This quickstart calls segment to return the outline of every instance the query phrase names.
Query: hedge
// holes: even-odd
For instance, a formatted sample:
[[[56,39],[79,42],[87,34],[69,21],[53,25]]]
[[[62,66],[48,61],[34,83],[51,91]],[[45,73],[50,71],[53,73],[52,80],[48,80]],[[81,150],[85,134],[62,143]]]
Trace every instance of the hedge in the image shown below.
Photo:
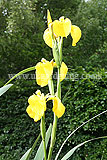
[[[66,107],[66,111],[62,118],[61,117],[58,121],[57,138],[56,142],[56,146],[54,149],[54,158],[56,154],[62,143],[66,138],[73,130],[84,122],[96,115],[106,110],[107,101],[107,88],[106,90],[107,82],[107,76],[105,70],[87,72],[81,67],[74,70],[69,70],[69,74],[67,78],[62,82],[62,94],[63,102]],[[39,126],[40,122],[34,123],[34,121],[27,115],[26,110],[28,103],[27,101],[29,96],[33,94],[36,90],[41,88],[36,84],[35,80],[25,80],[21,79],[15,81],[14,86],[5,94],[1,97],[0,117],[1,124],[0,135],[1,142],[0,145],[0,160],[19,160],[22,155],[31,147],[35,139],[38,135],[40,131]],[[63,149],[61,153],[60,158],[69,150],[74,146],[86,140],[100,136],[106,135],[106,130],[107,126],[106,119],[106,114],[104,114],[90,122],[79,130],[73,137],[68,140]],[[106,146],[107,144],[107,139],[103,140],[99,140],[85,145],[81,148],[78,149],[72,157],[73,160],[102,160],[100,159],[106,160],[107,154]],[[52,123],[52,119],[53,113],[51,112],[50,103],[49,103],[47,108],[46,117],[46,127],[48,127],[49,123]],[[44,94],[48,93],[48,89],[49,88],[45,87],[41,90],[46,93]],[[65,93],[69,90],[67,98],[65,97]],[[69,79],[69,75],[71,75],[71,79]],[[1,81],[1,87],[3,84]]]

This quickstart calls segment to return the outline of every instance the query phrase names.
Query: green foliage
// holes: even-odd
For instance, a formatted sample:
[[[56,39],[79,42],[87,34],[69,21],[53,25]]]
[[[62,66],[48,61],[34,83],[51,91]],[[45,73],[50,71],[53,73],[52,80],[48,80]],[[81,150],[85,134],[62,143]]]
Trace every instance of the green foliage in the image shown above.
[[[1,6],[0,7],[2,9],[0,12],[3,18],[3,21],[5,21],[5,28],[4,25],[2,27],[0,43],[1,47],[0,48],[0,59],[1,63],[0,70],[2,77],[8,78],[7,77],[7,75],[11,73],[15,73],[28,67],[35,65],[39,59],[40,60],[43,57],[47,57],[44,55],[49,55],[49,51],[46,50],[44,46],[45,44],[43,40],[43,32],[45,28],[43,19],[41,17],[41,12],[38,17],[38,15],[35,10],[36,10],[36,5],[34,0],[33,1],[29,1],[27,0],[26,2],[18,0],[13,0],[8,2],[8,7],[6,2]],[[7,10],[6,14],[3,12]]]
[[[73,74],[78,74],[78,78],[73,81],[71,81],[71,88],[68,96],[65,102],[64,102],[66,106],[66,114],[65,114],[63,119],[60,120],[59,124],[60,128],[63,132],[62,133],[58,133],[58,140],[57,142],[61,144],[64,139],[64,137],[66,138],[70,130],[72,131],[75,129],[84,122],[88,120],[99,113],[100,113],[105,110],[106,110],[107,101],[107,88],[106,90],[107,82],[107,76],[104,70],[97,72],[96,71],[92,72],[92,71],[87,73],[84,69],[80,68],[76,69],[78,70],[74,70]],[[68,141],[68,142],[63,149],[63,156],[65,152],[66,154],[68,150],[68,149],[73,147],[79,143],[89,139],[97,137],[102,135],[103,137],[106,133],[106,127],[107,129],[106,122],[106,114],[90,122],[86,125],[80,130],[71,138]],[[78,159],[82,160],[83,159],[87,160],[94,159],[101,159],[102,154],[104,157],[102,158],[106,160],[106,150],[107,140],[104,140],[100,142],[95,142],[89,146],[87,145],[84,146],[76,152],[73,156],[73,160]],[[69,81],[65,81],[63,85],[64,86],[65,86],[65,92],[62,93],[64,94],[66,91],[68,87],[69,90],[69,85],[67,88],[68,82]],[[64,88],[63,89],[64,92]]]
[[[76,150],[83,145],[94,140],[102,139],[103,138],[107,138],[107,136],[103,136],[105,137],[100,137],[88,140],[81,143],[70,150],[61,160],[66,160],[71,157]]]
[[[58,1],[38,0],[28,0],[24,1],[20,0],[9,0],[0,2],[0,52],[0,70],[1,78],[8,79],[8,74],[13,74],[31,66],[34,66],[43,57],[47,59],[51,58],[51,51],[48,46],[46,46],[43,40],[43,32],[47,27],[46,14],[46,10],[50,9],[53,20],[57,19],[63,15],[71,19],[72,23],[80,27],[82,31],[82,36],[76,47],[71,46],[72,42],[70,34],[64,41],[63,61],[72,68],[76,68],[81,65],[85,69],[78,67],[78,69],[71,70],[72,74],[71,73],[72,80],[68,81],[69,80],[64,81],[62,87],[62,98],[70,86],[71,88],[67,97],[65,97],[64,105],[66,106],[66,111],[63,117],[58,121],[58,125],[56,147],[54,151],[55,156],[60,146],[72,130],[79,126],[83,122],[103,111],[106,109],[107,89],[107,76],[102,68],[107,68],[107,50],[106,52],[107,45],[106,41],[107,37],[106,17],[106,0],[92,0],[87,2],[79,0]],[[1,124],[0,135],[0,160],[19,160],[24,153],[31,147],[39,133],[39,123],[34,123],[32,119],[30,119],[26,113],[26,110],[28,97],[34,93],[38,87],[34,81],[28,80],[17,80],[14,86],[0,98],[1,103],[0,112],[0,120]],[[104,136],[107,128],[105,120],[106,120],[105,114],[86,125],[76,134],[68,140],[68,143],[64,146],[62,156],[68,151],[68,149],[88,139],[97,137],[98,136]],[[100,159],[106,160],[107,154],[106,146],[107,142],[106,140],[95,142],[89,145],[86,144],[83,148],[78,150],[73,156],[73,160],[102,160]],[[52,123],[52,114],[49,101],[46,114],[47,124]],[[47,86],[41,90],[46,93],[48,93]],[[0,81],[0,86],[4,85],[3,81]]]
[[[4,94],[13,84],[9,84],[0,88],[0,96]]]
[[[78,79],[67,80],[63,81],[62,88],[62,97],[64,97],[66,92],[71,85],[71,88],[68,95],[65,99],[64,104],[66,107],[66,111],[62,118],[58,119],[58,124],[56,144],[53,155],[55,156],[61,145],[68,135],[81,124],[99,113],[106,110],[107,101],[106,103],[107,91],[106,87],[107,83],[107,78],[105,70],[97,71],[92,71],[87,73],[84,69],[80,68],[72,70],[72,74],[78,74]],[[27,104],[28,97],[34,93],[39,88],[34,81],[28,80],[29,81],[17,80],[14,86],[5,94],[1,97],[0,120],[2,123],[0,134],[1,142],[0,150],[1,154],[0,158],[4,160],[18,160],[33,144],[35,139],[38,135],[40,131],[39,126],[40,121],[36,123],[31,119],[29,118],[26,112]],[[76,145],[82,142],[92,138],[105,135],[107,126],[106,121],[106,114],[105,114],[95,119],[86,125],[80,130],[71,138],[67,142],[62,151],[61,158],[70,149]],[[106,146],[107,140],[100,140],[102,141],[97,141],[84,146],[76,152],[73,156],[73,160],[77,159],[80,160],[101,159],[102,155],[104,160],[106,160]],[[46,120],[47,124],[51,123],[53,115],[50,106],[49,102],[46,113]],[[47,87],[41,89],[43,93],[48,93]]]
[[[96,53],[91,56],[90,57],[88,63],[87,61],[87,66],[85,67],[89,70],[92,70],[92,68],[98,68],[96,69],[105,68],[107,69],[107,52],[106,47],[107,49],[107,43],[105,42],[103,46],[99,49],[96,51]]]
[[[1,123],[0,138],[1,139],[0,150],[1,154],[0,159],[14,160],[15,159],[19,160],[24,153],[31,147],[35,140],[38,135],[39,131],[39,123],[36,123],[36,127],[38,128],[35,128],[35,123],[28,117],[26,113],[27,101],[29,94],[31,95],[34,91],[34,87],[35,83],[30,81],[31,82],[22,81],[16,83],[16,86],[13,86],[10,91],[3,95],[2,103],[0,111],[0,122],[3,122]],[[32,87],[33,85],[33,89]]]
[[[91,56],[96,53],[100,54],[100,61],[106,61],[107,58],[102,56],[107,55],[106,47],[104,50],[104,46],[106,42],[107,36],[107,32],[106,17],[106,0],[90,0],[92,1],[88,1],[87,3],[83,1],[79,6],[77,13],[72,19],[72,24],[74,24],[80,27],[82,31],[82,35],[81,39],[78,43],[76,47],[71,47],[71,38],[69,35],[69,41],[65,39],[64,44],[65,42],[65,47],[63,52],[64,54],[64,58],[67,63],[67,64],[71,65],[71,64],[75,67],[80,65],[84,67],[85,67],[87,62],[89,61],[90,57]],[[103,63],[99,63],[101,64],[101,67],[105,67]],[[66,57],[69,56],[69,59]],[[102,53],[106,52],[105,54]],[[103,47],[103,52],[102,50]],[[100,53],[99,51],[100,49]],[[99,66],[98,67],[99,69]]]
[[[8,1],[3,1],[0,5],[0,17],[1,21],[0,26],[0,60],[1,64],[0,67],[0,71],[2,78],[8,78],[7,75],[12,73],[16,73],[28,67],[35,65],[42,57],[47,58],[51,56],[51,51],[49,47],[44,44],[43,37],[43,33],[47,26],[47,9],[50,9],[53,20],[57,19],[63,15],[71,19],[72,24],[76,25],[80,27],[82,31],[82,36],[76,47],[71,47],[72,40],[70,35],[64,39],[64,46],[63,55],[64,61],[71,66],[75,67],[80,65],[85,66],[92,56],[98,53],[99,60],[97,60],[100,64],[100,66],[105,68],[106,62],[106,56],[105,58],[106,52],[106,41],[107,37],[106,16],[106,0],[92,0],[86,3],[86,2],[79,0],[70,1],[70,0],[66,2],[62,0],[61,1],[55,0],[57,1],[30,0],[26,0],[26,2],[21,0],[10,0]]]

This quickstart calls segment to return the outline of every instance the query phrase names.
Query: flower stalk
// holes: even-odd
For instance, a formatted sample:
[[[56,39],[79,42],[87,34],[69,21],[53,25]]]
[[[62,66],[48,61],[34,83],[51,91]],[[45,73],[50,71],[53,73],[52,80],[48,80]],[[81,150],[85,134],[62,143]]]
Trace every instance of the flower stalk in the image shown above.
[[[52,77],[51,75],[49,82],[48,80],[48,85],[50,93],[50,94],[54,96],[54,87]]]
[[[58,118],[57,117],[54,112],[54,118],[52,131],[51,140],[49,151],[48,158],[48,160],[51,160],[53,150],[54,144],[55,146],[56,137],[57,123]],[[58,69],[58,73],[57,86],[57,95],[60,100],[61,98],[61,90],[60,77],[60,66]],[[52,91],[51,90],[51,92],[52,92]]]
[[[52,131],[51,138],[50,148],[49,149],[48,160],[51,160],[52,155],[53,147],[55,143],[56,132],[57,124],[57,117],[54,112],[54,118]],[[48,83],[49,89],[51,95],[54,95],[54,87],[52,77],[51,77]]]
[[[52,132],[51,139],[50,148],[49,149],[48,160],[51,160],[53,148],[56,140],[56,135],[57,123],[57,119],[58,119],[56,115],[55,114],[54,112],[54,118]]]

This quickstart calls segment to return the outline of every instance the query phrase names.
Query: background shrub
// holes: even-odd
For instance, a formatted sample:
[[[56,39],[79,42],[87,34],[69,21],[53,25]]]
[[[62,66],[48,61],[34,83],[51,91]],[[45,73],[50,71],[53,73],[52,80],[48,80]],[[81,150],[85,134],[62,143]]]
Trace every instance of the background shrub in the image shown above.
[[[106,103],[107,91],[106,87],[107,83],[107,76],[104,70],[90,72],[86,72],[81,66],[79,68],[69,71],[69,75],[72,71],[72,74],[78,74],[78,79],[64,80],[62,86],[62,99],[67,91],[69,89],[68,96],[63,99],[66,107],[66,111],[63,117],[58,120],[57,138],[56,145],[53,156],[55,156],[58,150],[62,143],[71,132],[84,122],[96,115],[106,110],[107,101]],[[36,123],[27,115],[26,110],[28,97],[34,93],[40,87],[36,85],[35,80],[31,81],[32,80],[17,80],[12,88],[5,94],[1,98],[0,118],[1,124],[1,132],[0,136],[1,140],[1,151],[0,149],[1,154],[0,158],[4,160],[5,159],[10,160],[18,160],[22,156],[25,151],[31,147],[35,139],[38,135],[40,131],[39,126],[40,121]],[[68,141],[64,147],[62,152],[60,156],[62,157],[69,149],[78,144],[86,140],[100,136],[105,136],[107,126],[106,121],[106,114],[103,115],[95,119],[83,127],[72,137]],[[96,141],[85,145],[81,148],[73,155],[73,159],[83,160],[98,159],[100,160],[102,156],[106,160],[106,150],[107,140]],[[52,112],[49,104],[46,114],[47,129],[50,122],[52,124]],[[48,93],[47,87],[42,88],[42,92]],[[84,74],[84,77],[81,76]]]
[[[107,44],[106,5],[106,0],[91,0],[87,1],[81,0],[66,0],[53,0],[49,1],[45,0],[13,0],[5,1],[1,0],[0,3],[0,73],[0,86],[3,86],[5,82],[9,79],[9,74],[15,74],[26,68],[34,65],[43,58],[51,60],[52,54],[51,49],[43,42],[43,33],[47,26],[47,9],[50,9],[53,21],[63,15],[71,19],[72,24],[79,26],[82,31],[82,37],[76,47],[72,47],[72,39],[70,35],[64,39],[63,55],[63,59],[70,69],[69,69],[72,79],[70,80],[67,79],[62,82],[62,99],[69,88],[69,93],[67,97],[65,97],[64,105],[66,106],[66,111],[63,117],[58,121],[58,125],[56,147],[54,151],[54,156],[61,144],[72,130],[79,126],[82,123],[97,114],[105,110],[106,110],[107,92],[107,51]],[[32,145],[39,132],[39,123],[34,123],[32,119],[30,119],[26,113],[27,101],[30,95],[40,88],[36,83],[35,80],[27,79],[16,79],[14,86],[0,98],[0,120],[1,124],[0,133],[0,160],[18,160]],[[106,125],[106,114],[104,114],[83,127],[71,138],[68,141],[64,147],[61,156],[69,149],[79,143],[90,138],[105,135],[107,126]],[[73,155],[73,160],[102,160],[100,159],[106,160],[107,154],[106,146],[107,142],[105,139],[88,144],[86,144]],[[52,119],[53,113],[51,112],[50,103],[48,103],[48,108],[46,114],[47,120],[46,118],[47,124],[52,123]],[[46,86],[42,91],[48,94],[48,90]],[[99,76],[95,79],[95,74]]]

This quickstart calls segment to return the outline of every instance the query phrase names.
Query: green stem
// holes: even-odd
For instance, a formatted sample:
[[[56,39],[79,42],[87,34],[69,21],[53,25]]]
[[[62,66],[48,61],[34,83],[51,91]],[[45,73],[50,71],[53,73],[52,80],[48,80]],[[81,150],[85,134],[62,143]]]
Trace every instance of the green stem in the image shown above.
[[[54,118],[52,131],[51,140],[49,151],[48,158],[48,160],[51,160],[53,149],[56,139],[56,135],[57,125],[57,121],[58,119],[56,115],[54,113]],[[57,87],[57,95],[60,99],[61,97],[61,91],[60,78],[60,68],[58,68],[58,74]],[[50,89],[52,89],[52,85],[50,88]],[[53,93],[53,91],[51,90],[51,93]]]
[[[61,98],[61,89],[60,76],[60,66],[58,69],[58,73],[57,86],[57,96],[60,100]]]
[[[60,59],[60,63],[62,63],[62,50],[63,42],[63,38],[62,36],[59,42],[58,41],[59,45],[58,44],[59,48],[59,53]]]
[[[56,139],[56,135],[57,123],[57,117],[54,113],[54,118],[52,131],[51,138],[50,148],[49,149],[48,160],[51,160],[53,149]]]
[[[43,143],[44,153],[44,160],[47,160],[46,148],[45,137],[46,133],[45,126],[45,114],[41,119],[41,134]]]
[[[48,84],[49,90],[51,95],[54,95],[54,87],[52,78],[51,76],[49,82],[48,80]]]

